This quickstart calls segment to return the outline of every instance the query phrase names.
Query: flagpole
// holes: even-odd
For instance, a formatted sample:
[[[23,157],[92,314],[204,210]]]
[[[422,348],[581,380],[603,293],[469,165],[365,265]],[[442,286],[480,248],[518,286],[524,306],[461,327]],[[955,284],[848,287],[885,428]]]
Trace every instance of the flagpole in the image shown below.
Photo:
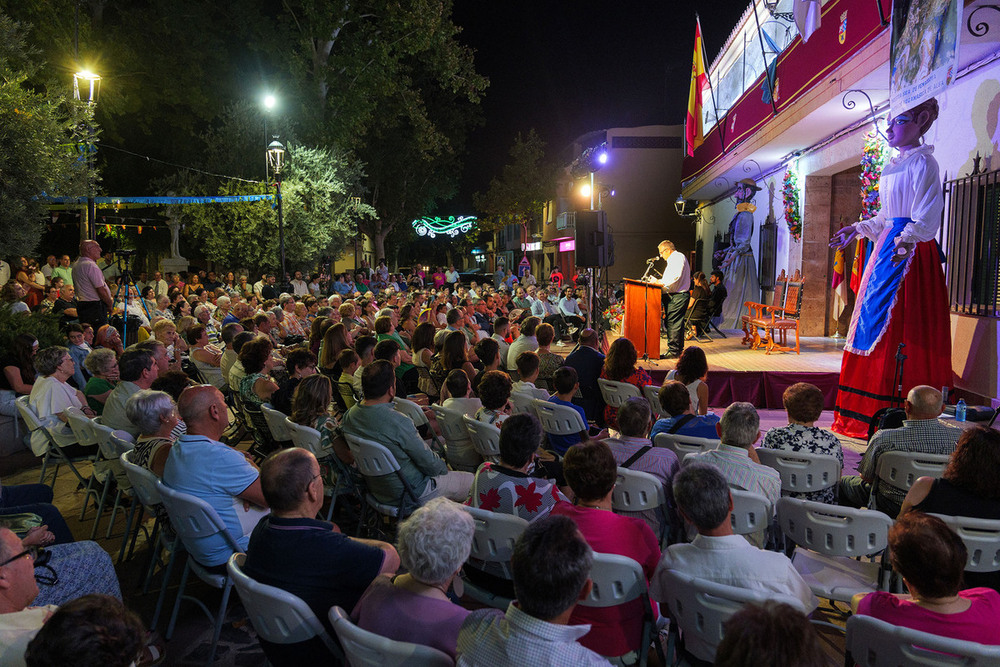
[[[706,78],[709,86],[716,118],[716,124],[719,128],[722,153],[726,154],[725,129],[725,124],[720,116],[714,92],[714,86],[712,85],[710,68],[704,43],[704,35],[700,25],[700,15],[696,12],[697,31],[701,36],[701,47],[703,60],[706,64]]]
[[[774,97],[774,83],[769,72],[767,67],[766,54],[764,43],[757,12],[757,6],[756,2],[751,2],[751,8],[754,14],[758,35],[760,45],[762,53],[762,60],[764,67],[764,73],[770,95],[770,99],[773,113],[776,117],[778,111]],[[778,58],[776,53],[775,58]]]

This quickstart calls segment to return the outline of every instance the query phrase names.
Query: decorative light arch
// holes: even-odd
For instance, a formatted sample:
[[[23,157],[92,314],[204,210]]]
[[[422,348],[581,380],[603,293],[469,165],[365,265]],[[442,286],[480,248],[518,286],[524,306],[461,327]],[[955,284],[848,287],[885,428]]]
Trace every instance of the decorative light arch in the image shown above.
[[[433,239],[439,234],[446,234],[452,237],[469,232],[478,224],[478,219],[474,216],[450,216],[446,218],[425,216],[414,220],[412,225],[419,236],[426,236]]]

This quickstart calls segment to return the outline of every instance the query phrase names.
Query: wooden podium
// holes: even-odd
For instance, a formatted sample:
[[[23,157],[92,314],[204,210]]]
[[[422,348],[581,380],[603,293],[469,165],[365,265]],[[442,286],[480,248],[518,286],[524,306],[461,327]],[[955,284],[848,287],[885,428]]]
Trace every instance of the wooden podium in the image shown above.
[[[661,307],[661,284],[628,279],[624,279],[625,309],[623,325],[623,336],[633,343],[640,358],[644,357],[658,359],[660,355]]]

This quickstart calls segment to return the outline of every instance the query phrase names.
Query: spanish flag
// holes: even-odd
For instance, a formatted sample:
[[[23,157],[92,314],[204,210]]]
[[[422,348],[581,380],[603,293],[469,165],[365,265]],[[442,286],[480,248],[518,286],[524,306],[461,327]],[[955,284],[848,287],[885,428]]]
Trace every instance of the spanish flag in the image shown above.
[[[687,113],[685,124],[685,132],[688,156],[693,156],[694,150],[704,142],[702,115],[702,92],[706,82],[706,70],[703,56],[702,35],[700,27],[700,20],[696,18],[696,31],[694,43],[694,52]]]
[[[832,287],[834,291],[834,317],[839,318],[846,307],[848,298],[847,289],[848,283],[846,273],[846,263],[845,254],[843,248],[839,248],[835,251],[834,260],[832,282]]]
[[[858,293],[867,260],[868,248],[868,242],[866,238],[859,235],[857,239],[856,248],[850,281],[850,287],[853,292]]]

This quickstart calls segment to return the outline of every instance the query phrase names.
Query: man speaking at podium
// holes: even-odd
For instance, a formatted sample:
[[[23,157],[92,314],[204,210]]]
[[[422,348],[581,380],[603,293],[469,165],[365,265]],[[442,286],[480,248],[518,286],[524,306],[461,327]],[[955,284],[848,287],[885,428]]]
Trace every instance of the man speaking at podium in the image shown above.
[[[688,303],[691,280],[690,267],[684,254],[676,251],[673,243],[667,239],[658,244],[659,255],[667,262],[662,277],[658,282],[662,289],[662,307],[668,345],[666,354],[661,355],[661,359],[677,359],[683,350],[684,342],[683,323]]]

